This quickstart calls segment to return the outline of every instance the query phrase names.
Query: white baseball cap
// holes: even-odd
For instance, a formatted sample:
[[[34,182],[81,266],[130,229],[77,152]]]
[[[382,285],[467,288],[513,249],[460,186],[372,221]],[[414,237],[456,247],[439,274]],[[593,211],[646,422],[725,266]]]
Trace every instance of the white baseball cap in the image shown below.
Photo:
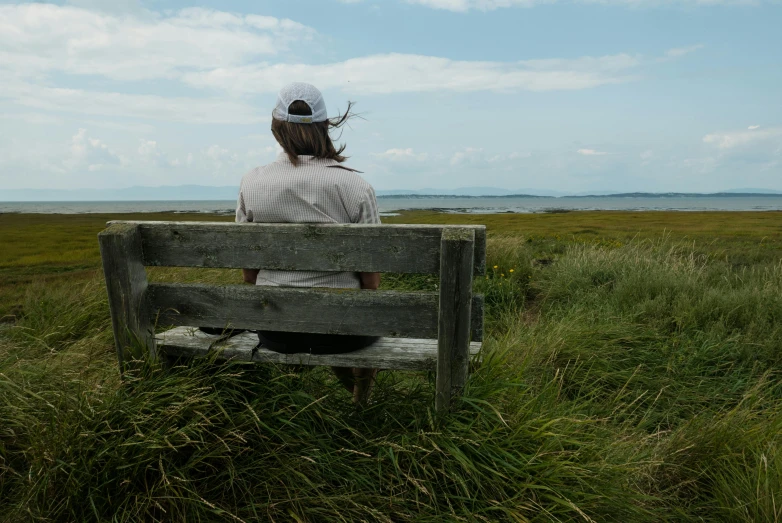
[[[317,88],[312,85],[307,83],[295,82],[287,85],[280,90],[278,96],[276,105],[273,112],[273,119],[295,123],[309,124],[315,122],[322,122],[328,119],[326,106],[322,94]],[[292,103],[299,100],[304,102],[311,108],[312,115],[295,115],[289,114],[289,108]]]

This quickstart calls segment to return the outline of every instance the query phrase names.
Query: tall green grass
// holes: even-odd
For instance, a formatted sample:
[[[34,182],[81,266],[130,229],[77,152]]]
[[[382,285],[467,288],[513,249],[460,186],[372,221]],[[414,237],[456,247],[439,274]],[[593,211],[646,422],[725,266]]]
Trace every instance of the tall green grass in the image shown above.
[[[17,323],[0,331],[0,521],[747,521],[782,521],[782,386],[782,265],[776,260],[741,267],[670,239],[578,242],[562,239],[494,236],[489,242],[488,275],[476,281],[476,290],[486,295],[488,325],[483,359],[451,414],[433,413],[433,376],[420,373],[382,372],[370,406],[358,411],[327,369],[306,370],[203,361],[165,373],[151,363],[121,383],[116,371],[103,283],[98,276],[88,281],[41,283],[27,288]],[[152,279],[235,281],[236,272],[155,270]],[[389,288],[434,290],[437,281],[423,276],[390,276],[383,283]]]

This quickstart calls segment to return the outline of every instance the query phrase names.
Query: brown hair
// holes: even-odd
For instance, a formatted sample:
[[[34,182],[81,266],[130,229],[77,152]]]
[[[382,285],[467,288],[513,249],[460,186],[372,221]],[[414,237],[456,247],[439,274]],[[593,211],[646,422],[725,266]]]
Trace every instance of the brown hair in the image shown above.
[[[329,134],[330,129],[339,128],[346,122],[355,115],[350,112],[353,105],[352,101],[348,103],[348,107],[344,114],[322,122],[315,122],[308,124],[302,124],[283,121],[272,118],[271,131],[293,165],[299,165],[298,155],[310,155],[316,158],[336,160],[338,162],[343,162],[348,158],[342,155],[346,147],[345,143],[336,148]],[[297,99],[289,107],[289,114],[306,116],[312,114],[311,109],[307,103]]]

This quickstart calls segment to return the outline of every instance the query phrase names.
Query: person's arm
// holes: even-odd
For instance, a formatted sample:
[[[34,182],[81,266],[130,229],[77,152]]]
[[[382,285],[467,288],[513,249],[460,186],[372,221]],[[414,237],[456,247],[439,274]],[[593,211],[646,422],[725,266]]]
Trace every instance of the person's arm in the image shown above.
[[[371,186],[367,184],[366,193],[363,198],[358,207],[358,211],[353,221],[354,223],[373,224],[380,224],[381,222],[377,206],[375,191]],[[380,273],[374,272],[358,272],[362,289],[378,290],[380,283]]]
[[[245,223],[252,222],[252,211],[248,212],[246,209],[241,186],[240,187],[235,218],[235,223]],[[242,275],[244,283],[256,284],[256,282],[259,271],[258,269],[242,269]]]
[[[243,282],[255,285],[256,283],[257,277],[259,273],[259,269],[242,269]]]
[[[359,275],[361,283],[361,289],[378,290],[380,283],[380,273],[376,272],[360,272]]]

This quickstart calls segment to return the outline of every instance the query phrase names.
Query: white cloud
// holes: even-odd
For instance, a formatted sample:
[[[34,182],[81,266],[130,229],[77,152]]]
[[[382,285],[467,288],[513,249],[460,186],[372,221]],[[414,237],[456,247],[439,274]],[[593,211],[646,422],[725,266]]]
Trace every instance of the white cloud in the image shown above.
[[[205,157],[210,161],[215,170],[219,171],[225,166],[232,166],[237,164],[238,160],[238,155],[224,147],[215,144],[207,148],[204,152]]]
[[[639,156],[643,160],[650,160],[654,155],[654,154],[652,150],[648,150],[641,152]]]
[[[59,118],[49,114],[34,112],[19,113],[15,112],[8,112],[4,113],[0,113],[0,119],[6,120],[10,120],[10,119],[22,121],[28,124],[45,125],[60,125],[64,122]]]
[[[583,148],[576,151],[579,154],[587,156],[599,156],[606,155],[609,153],[605,152],[599,151],[592,149]]]
[[[262,163],[267,163],[271,160],[278,154],[284,150],[276,143],[273,145],[261,146],[250,148],[245,155],[247,167],[258,165]]]
[[[470,2],[467,0],[406,0],[411,4],[416,4],[436,9],[446,10],[460,12],[468,11],[472,7]]]
[[[409,92],[455,91],[460,92],[491,91],[499,92],[569,90],[585,89],[634,80],[632,70],[642,64],[640,57],[625,54],[571,59],[548,59],[513,62],[461,61],[429,56],[393,53],[349,59],[343,62],[321,65],[263,63],[231,68],[221,68],[206,72],[194,72],[183,75],[184,81],[194,87],[215,88],[241,93],[276,92],[279,87],[295,79],[305,78],[322,89],[339,88],[348,92],[378,94]]]
[[[690,53],[694,52],[704,47],[701,43],[696,45],[688,46],[689,47],[674,48],[667,50],[665,54],[668,57],[676,57],[683,56]]]
[[[759,126],[751,126],[749,130],[738,131],[734,132],[709,134],[703,137],[703,142],[709,144],[714,144],[720,149],[725,150],[737,148],[769,141],[782,140],[782,127],[776,128],[768,128],[760,129]]]
[[[0,86],[0,99],[8,98],[18,105],[44,110],[72,112],[84,114],[118,117],[133,117],[167,121],[176,121],[189,123],[248,124],[258,123],[270,119],[267,115],[260,115],[255,109],[243,102],[213,98],[166,97],[155,95],[126,94],[117,92],[104,92],[67,88],[46,87],[29,83],[12,81]]]
[[[147,123],[131,122],[126,120],[118,122],[110,119],[94,118],[96,119],[80,120],[89,128],[96,127],[116,131],[133,133],[139,135],[148,135],[155,132],[155,127]]]
[[[0,86],[0,98],[8,98],[16,104],[39,109],[198,123],[257,123],[268,119],[260,116],[244,102],[225,98],[167,97],[151,94],[114,92],[103,83],[100,91],[52,86],[54,72],[102,78],[124,82],[158,79],[186,82],[189,86],[241,95],[276,92],[283,84],[304,78],[324,89],[336,88],[353,93],[383,94],[388,93],[449,91],[462,92],[491,91],[497,92],[578,90],[635,80],[639,66],[655,61],[628,54],[568,59],[546,59],[511,62],[449,60],[441,57],[405,54],[372,55],[329,64],[290,64],[266,62],[297,41],[309,40],[316,34],[313,29],[290,20],[264,16],[239,14],[202,8],[189,8],[171,12],[155,12],[142,9],[137,1],[125,0],[125,14],[49,4],[0,5],[0,74],[5,80]],[[671,57],[687,53],[690,47],[667,51]],[[479,6],[501,5],[497,0],[484,0]],[[82,0],[94,7],[95,0]]]
[[[157,148],[157,142],[150,140],[142,140],[138,149],[139,156],[147,158],[157,156],[160,154]]]
[[[773,3],[774,0],[575,0],[580,3],[616,6],[637,7],[655,7],[677,5],[703,7],[719,5],[726,6],[753,6],[765,3]]]
[[[514,159],[527,158],[531,157],[531,153],[527,152],[520,153],[518,152],[513,152],[509,154],[507,158],[512,160]]]
[[[141,4],[141,0],[113,0],[109,2],[105,0],[66,0],[66,4],[70,6],[84,8],[98,11],[116,13],[129,14],[127,13],[144,14],[146,11]]]
[[[462,164],[468,162],[474,162],[482,158],[483,154],[483,149],[474,147],[467,147],[462,150],[457,152],[452,156],[450,161],[451,165],[455,165]]]
[[[88,137],[86,129],[80,128],[77,133],[72,136],[70,143],[70,157],[66,159],[63,163],[66,168],[72,170],[79,168],[86,168],[90,171],[96,171],[101,170],[107,166],[127,165],[128,160],[124,157],[113,150],[99,139]]]
[[[750,125],[749,127],[748,125],[748,130],[754,130],[760,128],[760,125]]]
[[[527,158],[531,157],[531,153],[527,152],[522,153],[518,152],[512,152],[511,154],[505,155],[500,154],[489,157],[486,161],[490,163],[506,163],[515,160]]]
[[[557,3],[559,0],[406,0],[407,3],[420,5],[435,9],[457,12],[466,12],[474,10],[483,11],[490,11],[502,8],[518,7],[529,8],[537,5]],[[574,3],[580,3],[635,7],[650,7],[673,4],[703,6],[714,5],[756,5],[763,0],[574,0]]]
[[[704,173],[709,173],[714,171],[720,164],[719,159],[714,157],[704,157],[700,158],[693,158],[685,159],[683,162],[684,167],[695,172]]]
[[[701,44],[698,44],[685,47],[673,48],[667,50],[664,55],[656,60],[658,62],[664,62],[671,61],[699,50],[705,47]]]
[[[242,15],[202,8],[188,8],[168,14],[149,12],[147,16],[109,14],[71,6],[34,3],[30,4],[0,6],[0,64],[18,74],[31,76],[44,72],[59,71],[71,74],[96,75],[123,81],[157,78],[175,78],[184,72],[239,65],[257,57],[274,55],[295,41],[312,37],[314,30],[290,20],[256,15]]]
[[[158,146],[158,142],[154,140],[141,139],[137,150],[139,162],[143,165],[148,166],[163,166],[168,165],[175,166],[179,166],[181,163],[178,158],[173,160],[169,160],[167,155],[163,153]]]
[[[446,10],[456,12],[466,12],[472,10],[489,11],[501,8],[516,7],[532,7],[539,4],[544,4],[555,3],[556,0],[405,0],[411,4],[416,4],[435,9]]]
[[[427,159],[428,155],[427,153],[417,153],[411,148],[402,149],[400,148],[391,148],[382,153],[373,153],[373,156],[386,159],[395,160],[410,160],[423,161]]]
[[[508,169],[512,169],[515,161],[529,158],[533,155],[528,152],[513,152],[506,154],[496,154],[490,155],[485,152],[483,148],[475,147],[466,147],[451,156],[450,165],[466,165],[490,167],[486,164],[491,164],[492,169],[502,168],[504,164],[508,164],[503,168]]]
[[[760,126],[750,126],[750,128],[730,132],[714,133],[704,136],[702,140],[707,146],[707,152],[701,157],[683,159],[683,167],[699,173],[724,172],[731,172],[732,178],[739,172],[741,177],[757,175],[764,172],[774,172],[778,169],[779,159],[782,155],[782,127],[760,128]],[[774,187],[777,182],[772,178],[765,184],[770,187]]]

